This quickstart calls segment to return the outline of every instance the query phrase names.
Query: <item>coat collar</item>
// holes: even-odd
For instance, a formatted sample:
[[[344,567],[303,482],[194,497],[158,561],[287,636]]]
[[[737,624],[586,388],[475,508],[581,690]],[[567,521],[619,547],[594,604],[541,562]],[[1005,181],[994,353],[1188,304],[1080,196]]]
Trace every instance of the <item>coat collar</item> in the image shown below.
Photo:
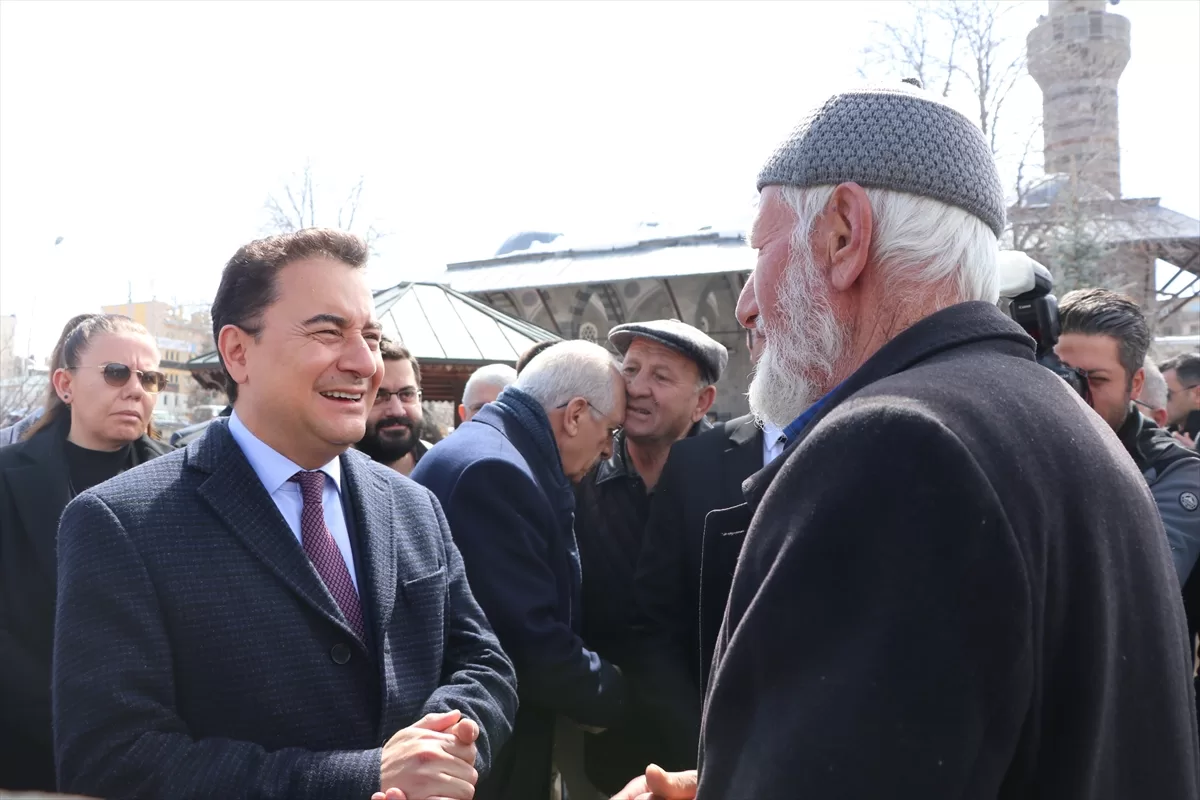
[[[287,586],[322,615],[354,637],[333,598],[229,430],[228,418],[217,418],[206,429],[204,434],[186,447],[186,466],[207,475],[197,491],[231,532]],[[357,538],[368,578],[360,583],[360,590],[372,604],[370,618],[379,633],[390,621],[398,581],[408,576],[397,576],[397,556],[393,526],[394,489],[373,468],[370,459],[356,451],[348,451],[338,459],[350,500],[347,506],[355,516]]]
[[[612,456],[598,465],[595,482],[597,485],[614,479],[628,477],[638,477],[635,467],[627,452],[626,434],[623,429],[614,434]],[[704,417],[693,425],[684,438],[689,438],[712,429],[713,425]]]
[[[1033,361],[1036,343],[1021,328],[995,305],[981,301],[972,301],[951,306],[921,320],[888,342],[830,394],[821,408],[794,440],[788,442],[785,454],[745,481],[743,491],[752,509],[756,508],[775,476],[787,460],[787,454],[808,436],[822,420],[847,399],[866,387],[884,378],[904,371],[919,363],[946,351],[967,345],[992,340],[1017,345],[1021,353]]]

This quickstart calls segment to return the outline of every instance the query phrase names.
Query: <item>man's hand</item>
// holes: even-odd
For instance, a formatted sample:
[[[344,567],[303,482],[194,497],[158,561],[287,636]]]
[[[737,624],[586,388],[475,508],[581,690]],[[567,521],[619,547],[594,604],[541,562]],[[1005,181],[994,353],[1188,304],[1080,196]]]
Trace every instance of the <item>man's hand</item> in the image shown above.
[[[397,732],[384,746],[381,767],[381,786],[387,790],[373,795],[373,800],[423,800],[430,798],[453,800],[471,800],[478,775],[474,767],[479,729],[475,722],[463,718],[459,711],[429,714],[414,724]]]
[[[1196,449],[1196,443],[1191,435],[1185,432],[1175,432],[1173,435],[1175,439],[1185,446],[1191,449]]]
[[[698,775],[697,770],[669,773],[652,764],[647,767],[645,774],[634,779],[620,792],[610,800],[694,800],[697,791]],[[402,797],[389,797],[386,800],[406,800]],[[385,800],[381,796],[375,800]]]

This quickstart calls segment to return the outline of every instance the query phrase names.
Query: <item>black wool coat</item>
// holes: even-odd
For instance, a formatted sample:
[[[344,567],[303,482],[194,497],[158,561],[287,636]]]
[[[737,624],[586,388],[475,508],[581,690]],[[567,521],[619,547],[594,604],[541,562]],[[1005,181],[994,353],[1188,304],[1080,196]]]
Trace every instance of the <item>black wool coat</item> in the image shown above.
[[[0,710],[0,789],[55,790],[50,698],[51,664],[56,588],[56,547],[59,518],[73,496],[64,443],[70,427],[62,421],[48,426],[29,439],[0,449]],[[134,467],[171,450],[166,444],[144,436],[133,443]]]
[[[1050,798],[1195,798],[1200,796],[1200,759],[1191,676],[1192,663],[1179,589],[1162,527],[1146,483],[1109,427],[1056,376],[1034,362],[1033,342],[993,305],[967,302],[924,319],[889,342],[837,390],[783,456],[747,482],[746,532],[716,648],[701,737],[699,800],[793,797]]]

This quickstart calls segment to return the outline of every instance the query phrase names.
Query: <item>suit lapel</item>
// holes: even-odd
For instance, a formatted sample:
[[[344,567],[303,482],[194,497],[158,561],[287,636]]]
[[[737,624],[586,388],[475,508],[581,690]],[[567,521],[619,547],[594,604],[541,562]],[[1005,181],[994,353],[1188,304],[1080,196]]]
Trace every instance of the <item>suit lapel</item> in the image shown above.
[[[188,466],[209,473],[210,477],[200,485],[198,492],[232,533],[286,585],[321,615],[355,636],[344,620],[332,596],[261,482],[222,421],[211,423],[202,437],[188,447]]]
[[[751,512],[746,503],[730,508],[711,511],[706,515],[702,541],[699,626],[702,687],[706,685],[718,647],[718,642],[736,566],[751,518]]]
[[[47,431],[34,437],[27,446],[25,456],[29,460],[28,465],[7,470],[6,479],[10,485],[18,513],[24,523],[23,527],[37,556],[39,566],[52,582],[56,582],[56,542],[59,517],[71,498],[70,483],[64,456],[54,457],[53,450],[62,440],[52,431]],[[47,513],[47,509],[56,509],[58,513]]]
[[[742,423],[731,430],[728,437],[728,448],[721,462],[725,474],[723,484],[733,489],[732,495],[726,499],[728,505],[739,504],[745,500],[742,491],[742,482],[763,468],[763,431],[754,422],[752,417],[748,417]]]
[[[375,627],[376,641],[384,641],[384,634],[391,621],[399,578],[397,570],[397,554],[393,529],[395,516],[393,512],[394,492],[384,478],[371,470],[366,462],[348,452],[341,457],[341,465],[344,482],[343,490],[348,492],[349,505],[355,516],[358,541],[366,574],[359,579],[359,593],[369,599],[371,612],[369,616]]]

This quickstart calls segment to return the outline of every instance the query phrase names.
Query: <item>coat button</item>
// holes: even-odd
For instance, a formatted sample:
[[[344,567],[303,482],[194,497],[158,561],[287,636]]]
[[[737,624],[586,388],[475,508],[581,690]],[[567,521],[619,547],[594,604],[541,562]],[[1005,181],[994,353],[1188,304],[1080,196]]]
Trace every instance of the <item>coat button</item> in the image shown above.
[[[330,652],[331,660],[338,665],[344,665],[351,659],[351,650],[349,646],[343,643],[340,643],[333,646]]]

